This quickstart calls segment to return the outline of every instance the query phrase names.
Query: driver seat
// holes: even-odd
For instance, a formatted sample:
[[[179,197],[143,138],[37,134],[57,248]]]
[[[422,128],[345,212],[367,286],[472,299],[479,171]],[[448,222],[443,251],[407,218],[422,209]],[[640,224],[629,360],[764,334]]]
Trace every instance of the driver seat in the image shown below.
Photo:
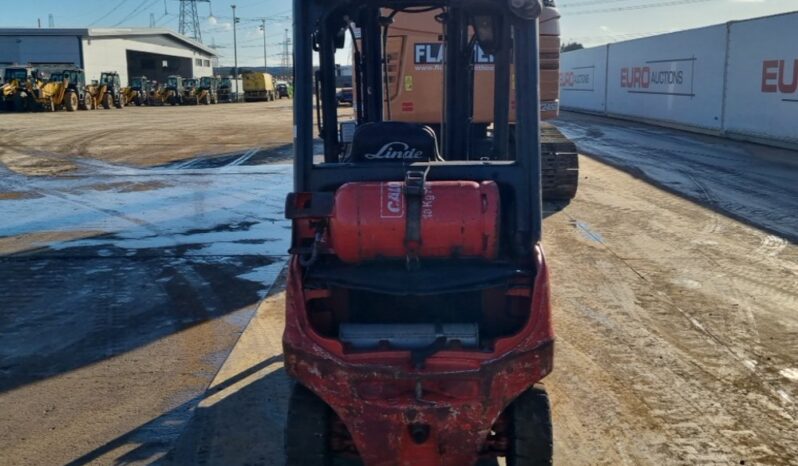
[[[439,151],[437,137],[434,131],[428,126],[422,124],[392,121],[366,123],[357,127],[353,136],[350,157],[350,161],[356,163],[399,163],[408,164],[416,162],[442,161]]]

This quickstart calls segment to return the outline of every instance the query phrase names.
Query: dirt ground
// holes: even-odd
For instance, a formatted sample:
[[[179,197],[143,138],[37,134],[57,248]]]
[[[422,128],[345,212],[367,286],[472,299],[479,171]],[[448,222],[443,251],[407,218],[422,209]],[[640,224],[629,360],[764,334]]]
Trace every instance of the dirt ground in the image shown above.
[[[547,206],[544,245],[550,267],[557,339],[554,371],[545,381],[553,402],[556,464],[652,465],[675,464],[798,465],[798,245],[754,226],[758,220],[740,221],[673,185],[668,191],[593,158],[581,156],[582,177],[578,197],[567,206]],[[114,245],[70,241],[88,225],[76,222],[63,237],[38,239],[48,245],[66,241],[31,263],[29,246],[23,256],[7,252],[0,266],[15,265],[16,286],[0,286],[0,303],[23,303],[26,312],[42,308],[38,323],[87,301],[47,296],[47,300],[26,302],[26,286],[58,260],[69,264],[69,256],[97,260],[120,257],[106,266],[114,269],[139,255],[154,262],[135,267],[130,284],[120,275],[106,284],[107,292],[129,291],[131,303],[114,308],[110,322],[96,317],[91,325],[106,328],[100,354],[66,369],[47,365],[15,382],[25,370],[6,361],[38,361],[5,351],[0,359],[0,452],[1,465],[82,464],[147,464],[280,465],[289,381],[283,372],[280,345],[284,296],[273,274],[257,290],[239,274],[275,259],[273,249],[215,250],[210,268],[189,252],[221,241],[242,227],[222,229],[209,236],[197,229],[210,215],[204,209],[192,215],[189,234],[154,220],[143,234],[127,225],[115,232]],[[145,341],[121,344],[106,330],[125,332],[124,313],[136,309],[159,289],[145,286],[172,276],[192,285],[172,290],[152,312],[169,312],[169,319],[135,320],[137,334],[148,336]],[[287,174],[267,171],[237,173],[230,183],[253,180],[231,194],[248,199],[264,197],[267,209],[278,209],[280,193],[255,189]],[[271,116],[252,110],[257,122],[238,134],[260,131],[265,134],[227,152],[248,151],[253,145],[278,148],[290,136],[290,112],[275,102],[274,114],[284,115],[273,146],[262,127]],[[229,172],[188,172],[184,177],[156,171],[158,183],[191,183],[186,199],[210,199],[202,186]],[[218,220],[226,225],[247,221],[272,224],[276,211],[257,216],[248,204],[215,207],[233,216]],[[124,165],[161,165],[179,157],[168,150],[133,161],[119,148],[101,158]],[[132,115],[192,115],[192,111],[249,112],[245,105],[218,109],[124,109]],[[15,202],[33,202],[22,179],[0,190],[18,193],[0,199],[0,214]],[[62,147],[56,136],[26,151],[78,163],[77,170],[88,170],[75,157],[51,156]],[[162,249],[141,249],[141,240],[162,235],[178,242]],[[18,237],[39,224],[26,224],[0,235],[20,250]],[[80,186],[68,186],[71,194],[89,192],[107,173],[102,171]],[[74,273],[72,281],[55,287],[65,298],[75,284],[93,281]],[[56,327],[38,337],[47,351],[60,337]],[[197,313],[198,303],[215,300],[220,306]],[[254,230],[235,244],[248,246],[260,230]],[[690,171],[686,162],[671,160],[673,171]],[[96,147],[114,147],[112,136],[103,136]],[[196,145],[193,154],[207,154],[217,149]],[[692,136],[675,132],[681,144],[692,144]],[[224,285],[234,279],[236,297],[225,292]],[[254,311],[259,290],[270,294]],[[6,139],[35,129],[19,126]],[[21,116],[34,119],[62,117],[58,114]],[[148,197],[133,212],[147,213]],[[637,144],[656,144],[643,134]],[[17,301],[1,300],[14,291]],[[159,128],[157,138],[168,138],[167,132]],[[91,311],[104,316],[101,306]]]
[[[575,203],[547,217],[545,246],[551,272],[557,340],[554,373],[544,381],[552,397],[555,432],[555,463],[565,465],[659,465],[668,464],[771,465],[798,464],[795,399],[798,395],[798,248],[657,188],[606,165],[583,157],[584,181]],[[170,464],[282,464],[282,438],[289,382],[282,369],[280,338],[283,315],[283,295],[279,294],[265,301],[201,402],[192,423],[173,450]]]
[[[203,155],[235,153],[254,149],[273,150],[292,144],[292,100],[285,99],[267,103],[223,104],[208,106],[127,107],[121,110],[117,109],[75,112],[0,114],[0,163],[13,170],[30,175],[69,172],[75,169],[73,157],[86,157],[113,163],[143,167],[163,164]],[[290,150],[284,154],[290,156]]]

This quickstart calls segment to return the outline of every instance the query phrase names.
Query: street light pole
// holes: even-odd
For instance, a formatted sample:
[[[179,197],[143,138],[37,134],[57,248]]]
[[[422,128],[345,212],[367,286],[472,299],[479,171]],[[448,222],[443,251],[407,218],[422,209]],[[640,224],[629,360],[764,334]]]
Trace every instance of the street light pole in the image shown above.
[[[263,42],[264,62],[264,68],[269,68],[268,67],[267,51],[266,30],[266,20],[267,19],[263,18],[261,19],[262,23],[261,29],[263,33]],[[266,69],[263,71],[268,72],[268,70]]]
[[[234,43],[234,77],[235,85],[236,101],[239,97],[239,90],[238,79],[239,75],[238,70],[237,47],[237,30],[236,25],[239,21],[236,15],[236,4],[231,5],[233,13],[233,21]]]

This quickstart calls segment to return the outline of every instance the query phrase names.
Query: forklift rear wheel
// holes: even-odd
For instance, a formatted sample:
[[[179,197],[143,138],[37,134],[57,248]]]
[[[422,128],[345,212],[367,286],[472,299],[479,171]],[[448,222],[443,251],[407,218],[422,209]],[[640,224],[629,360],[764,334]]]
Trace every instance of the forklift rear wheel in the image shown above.
[[[77,110],[79,106],[79,100],[77,94],[74,92],[69,92],[66,96],[65,103],[66,111],[73,112]]]
[[[285,442],[286,462],[287,466],[332,466],[332,455],[329,448],[329,430],[331,410],[327,404],[305,387],[299,384],[294,384],[289,403]]]
[[[528,466],[551,465],[553,453],[553,436],[550,404],[545,388],[541,385],[535,385],[520,396],[509,407],[512,420],[512,435],[507,460],[507,466]]]

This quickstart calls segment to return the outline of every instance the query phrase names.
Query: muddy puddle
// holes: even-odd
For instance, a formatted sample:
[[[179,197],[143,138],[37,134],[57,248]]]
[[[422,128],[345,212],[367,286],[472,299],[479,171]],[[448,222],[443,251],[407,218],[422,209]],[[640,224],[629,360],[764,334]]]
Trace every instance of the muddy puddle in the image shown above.
[[[124,441],[166,449],[171,438],[157,425],[143,421],[169,412],[168,424],[174,426],[188,419],[197,396],[204,390],[285,264],[291,225],[283,218],[284,199],[292,184],[291,165],[263,163],[275,156],[255,150],[216,157],[201,157],[176,164],[150,168],[130,167],[74,158],[75,169],[66,176],[26,176],[0,167],[0,336],[0,405],[24,403],[18,414],[2,409],[9,419],[0,422],[0,450],[12,455],[33,451],[47,451],[40,464],[63,464],[89,453],[119,457],[109,446],[116,432],[129,432]],[[39,442],[63,444],[63,448],[45,449]],[[123,400],[128,405],[123,413],[116,412]]]

